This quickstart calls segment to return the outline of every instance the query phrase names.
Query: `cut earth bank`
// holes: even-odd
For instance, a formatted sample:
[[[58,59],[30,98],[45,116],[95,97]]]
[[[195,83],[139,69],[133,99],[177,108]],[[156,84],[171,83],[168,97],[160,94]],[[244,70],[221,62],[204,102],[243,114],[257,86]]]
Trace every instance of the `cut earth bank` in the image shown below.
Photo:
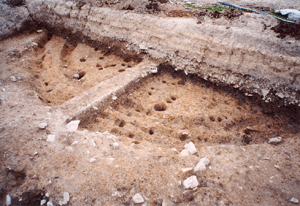
[[[39,204],[44,199],[54,204],[85,205],[131,205],[140,202],[145,205],[289,205],[299,198],[299,128],[298,103],[300,99],[299,84],[299,39],[288,35],[282,39],[271,29],[277,26],[278,21],[269,16],[246,13],[231,19],[226,15],[218,17],[208,14],[183,17],[168,17],[168,13],[183,14],[182,2],[155,3],[161,9],[154,9],[153,2],[141,1],[139,5],[145,4],[145,8],[138,11],[125,8],[135,7],[135,1],[121,1],[116,4],[89,2],[81,6],[69,1],[29,1],[14,7],[8,4],[1,4],[1,88],[1,200],[4,205],[8,194],[12,197],[12,204],[21,205]],[[194,169],[200,158],[210,159],[199,172]],[[284,139],[276,146],[268,144],[268,140],[280,136]],[[80,120],[80,131],[77,131],[76,120]],[[44,130],[40,123],[48,123]],[[190,143],[196,145],[196,154]],[[8,38],[11,34],[19,34],[14,37]]]

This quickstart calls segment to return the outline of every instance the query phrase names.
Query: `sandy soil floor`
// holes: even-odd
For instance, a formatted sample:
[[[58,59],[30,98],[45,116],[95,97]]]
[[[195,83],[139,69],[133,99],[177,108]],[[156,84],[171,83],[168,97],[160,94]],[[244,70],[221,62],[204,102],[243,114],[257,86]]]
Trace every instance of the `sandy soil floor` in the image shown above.
[[[266,106],[255,96],[247,97],[237,89],[220,87],[181,72],[175,72],[173,68],[167,64],[160,64],[159,72],[140,79],[119,95],[113,96],[111,101],[92,111],[83,111],[80,115],[69,117],[63,112],[63,108],[74,98],[83,94],[99,84],[104,85],[100,90],[105,90],[105,83],[117,76],[122,78],[129,69],[136,70],[147,60],[144,54],[137,54],[126,49],[126,43],[109,40],[103,40],[98,44],[78,42],[59,36],[49,34],[47,29],[30,33],[23,33],[0,42],[0,205],[7,205],[11,197],[11,205],[64,205],[180,205],[295,205],[300,198],[300,165],[299,160],[300,148],[298,115],[292,107],[284,107],[278,112],[266,112]],[[182,13],[185,9],[178,4],[169,7],[178,16],[188,17],[193,15],[193,11]],[[167,15],[168,12],[160,13],[151,2],[141,1],[140,4],[151,5],[151,9],[140,11],[157,15]],[[110,4],[107,0],[106,6],[119,6],[130,11],[129,4],[135,7],[134,1],[123,1],[119,4]],[[201,171],[193,170],[202,157],[209,160]],[[188,153],[186,144],[192,142],[197,151]],[[282,140],[277,144],[269,144],[269,139],[281,136]],[[188,187],[186,179],[195,177],[197,184]],[[163,2],[158,4],[163,10],[167,4]],[[70,128],[70,123],[75,123],[75,129]],[[81,120],[77,130],[76,120]],[[72,117],[74,121],[66,121]]]

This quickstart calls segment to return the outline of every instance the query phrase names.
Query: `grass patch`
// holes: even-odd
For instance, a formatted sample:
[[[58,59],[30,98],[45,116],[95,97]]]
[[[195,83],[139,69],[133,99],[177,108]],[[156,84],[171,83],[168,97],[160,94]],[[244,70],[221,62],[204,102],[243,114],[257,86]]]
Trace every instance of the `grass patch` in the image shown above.
[[[218,5],[206,5],[205,7],[208,9],[212,11],[222,12],[224,10],[230,10],[232,9],[224,6]]]
[[[201,7],[190,4],[187,4],[186,6],[191,8],[198,9]]]
[[[284,16],[280,14],[276,13],[275,13],[274,9],[273,11],[269,12],[269,14],[284,20],[292,22],[294,22],[288,19]]]

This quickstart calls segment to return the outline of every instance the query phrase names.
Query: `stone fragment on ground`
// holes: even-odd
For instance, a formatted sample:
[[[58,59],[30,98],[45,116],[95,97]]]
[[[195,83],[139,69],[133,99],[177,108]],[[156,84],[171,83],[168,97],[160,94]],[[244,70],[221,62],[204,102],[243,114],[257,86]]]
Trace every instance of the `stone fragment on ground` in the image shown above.
[[[79,123],[80,123],[80,120],[76,120],[69,122],[66,126],[68,130],[69,131],[73,132],[71,131],[77,131]]]
[[[42,199],[40,205],[42,206],[47,202],[44,198],[43,201]]]
[[[182,156],[188,156],[190,154],[188,150],[186,149],[184,149],[184,151],[183,149],[179,155]]]
[[[295,204],[298,204],[299,202],[299,200],[295,198],[291,198],[290,201],[291,202]]]
[[[273,138],[269,139],[268,143],[271,144],[278,144],[282,142],[282,138],[280,137],[275,137],[277,138]]]
[[[61,205],[65,205],[69,202],[70,198],[70,196],[68,192],[64,192],[63,195],[63,200],[61,201],[59,201],[60,206]]]
[[[47,206],[53,206],[53,203],[51,202],[47,202]]]
[[[115,141],[112,145],[113,149],[115,150],[119,149],[119,144],[116,142]]]
[[[133,202],[137,204],[145,202],[144,201],[144,200],[142,196],[138,193],[136,193],[132,198]]]
[[[55,141],[55,137],[56,139],[55,135],[47,135],[47,140],[46,141],[54,143]]]
[[[10,79],[12,82],[16,82],[17,80],[15,76],[11,76]]]
[[[171,202],[168,198],[164,198],[163,201],[162,206],[173,206],[174,205],[172,201]]]
[[[48,126],[47,123],[43,122],[44,123],[40,123],[38,126],[39,129],[42,130],[43,130]]]
[[[183,184],[185,188],[186,189],[192,188],[191,189],[196,187],[200,184],[199,183],[196,176],[194,175],[188,178],[183,181]]]
[[[188,150],[189,154],[193,155],[193,154],[197,153],[197,150],[194,144],[192,143],[194,142],[190,142],[186,144],[185,144],[184,148]]]
[[[194,168],[194,172],[201,171],[207,170],[206,169],[206,167],[210,162],[208,158],[201,158],[197,164]]]
[[[7,195],[6,198],[6,205],[8,205],[6,206],[11,205],[11,199],[10,195]]]

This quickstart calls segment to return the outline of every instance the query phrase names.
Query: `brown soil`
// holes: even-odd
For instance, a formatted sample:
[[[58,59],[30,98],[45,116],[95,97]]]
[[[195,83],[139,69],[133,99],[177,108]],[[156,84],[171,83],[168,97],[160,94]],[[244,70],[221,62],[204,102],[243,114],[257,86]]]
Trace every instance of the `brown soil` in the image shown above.
[[[271,28],[274,32],[278,33],[277,37],[282,39],[288,36],[292,37],[298,40],[300,40],[300,24],[286,23],[288,22],[279,21],[278,25],[275,25],[277,26]]]
[[[232,90],[223,90],[216,86],[212,85],[193,77],[185,77],[184,73],[179,72],[175,73],[168,71],[154,76],[148,79],[136,88],[128,90],[125,94],[112,103],[109,107],[100,111],[98,116],[94,115],[81,119],[81,128],[99,132],[109,131],[123,138],[132,138],[139,142],[146,141],[167,147],[181,149],[183,141],[193,141],[199,148],[203,143],[220,144],[239,144],[237,145],[257,144],[266,142],[270,137],[279,136],[287,137],[299,131],[298,127],[291,128],[287,125],[293,124],[295,116],[276,114],[268,115],[264,113],[264,109],[256,104],[253,98],[247,98]],[[188,134],[183,135],[184,131],[188,131]]]

